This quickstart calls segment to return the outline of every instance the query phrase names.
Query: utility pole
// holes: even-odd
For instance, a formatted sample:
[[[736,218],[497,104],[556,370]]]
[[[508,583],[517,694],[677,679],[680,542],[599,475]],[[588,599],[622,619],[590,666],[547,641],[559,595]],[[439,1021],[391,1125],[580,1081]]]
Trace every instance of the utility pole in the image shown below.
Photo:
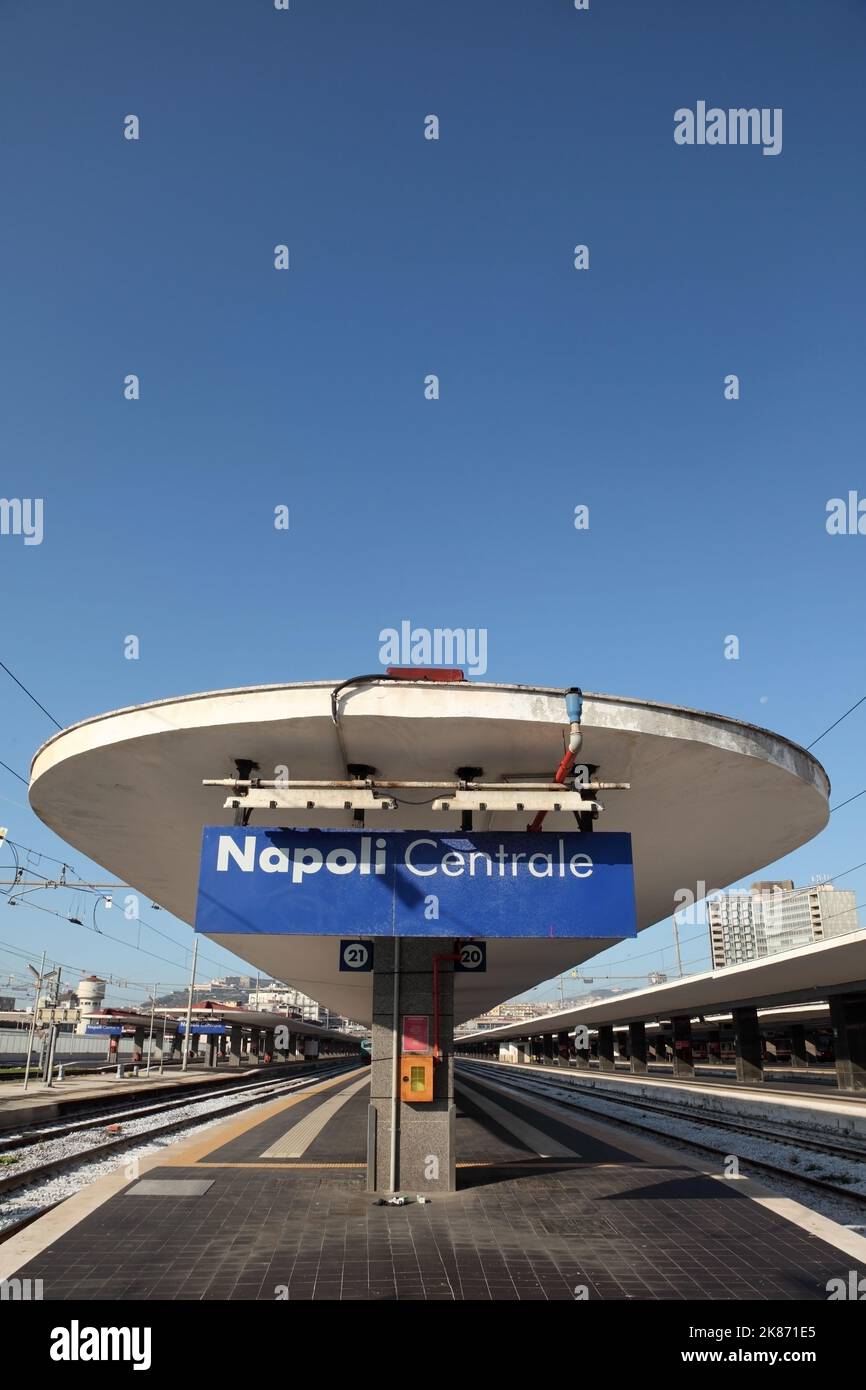
[[[53,1068],[57,1034],[56,1011],[59,1006],[59,1002],[61,982],[61,970],[57,968],[54,990],[54,997],[51,1008],[51,1019],[47,1055],[47,1064],[43,1069],[43,1082],[48,1089],[53,1087]]]
[[[28,1046],[23,1087],[25,1093],[28,1087],[31,1065],[31,1059],[40,992],[43,978],[46,955],[45,951],[43,951],[38,974],[33,966],[28,964],[28,969],[36,976],[35,996],[28,1041]]]
[[[678,977],[682,978],[683,974],[680,947],[678,925],[675,913],[672,919],[674,942],[676,958]]]
[[[194,941],[185,1028],[182,1061],[182,1071],[186,1072],[188,1068],[189,1054],[191,1038],[191,1025],[193,996],[195,981],[198,941],[196,934]]]
[[[153,987],[148,1044],[148,1054],[145,1075],[149,1077],[151,1069],[151,1059],[153,1043],[154,1018],[156,994],[159,982],[155,982]]]
[[[164,1010],[163,1017],[161,1054],[160,1059],[159,1070],[160,1074],[164,1074],[164,1063],[167,1039],[168,1031],[168,1013]]]

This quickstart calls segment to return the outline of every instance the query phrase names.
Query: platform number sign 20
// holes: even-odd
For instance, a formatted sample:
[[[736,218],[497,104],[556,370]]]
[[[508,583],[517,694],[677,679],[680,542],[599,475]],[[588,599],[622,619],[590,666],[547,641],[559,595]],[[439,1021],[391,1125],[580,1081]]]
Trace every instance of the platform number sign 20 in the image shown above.
[[[467,942],[460,947],[459,958],[455,963],[455,970],[482,973],[486,972],[486,942]]]
[[[373,970],[373,944],[369,942],[353,940],[344,940],[340,943],[339,966],[340,971],[367,972]]]

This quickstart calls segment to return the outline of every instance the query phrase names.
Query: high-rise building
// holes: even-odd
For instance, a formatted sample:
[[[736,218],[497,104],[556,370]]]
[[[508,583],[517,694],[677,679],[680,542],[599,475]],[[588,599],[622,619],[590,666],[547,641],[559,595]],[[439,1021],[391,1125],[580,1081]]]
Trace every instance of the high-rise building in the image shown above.
[[[818,884],[795,890],[792,880],[753,882],[748,892],[738,890],[707,900],[713,970],[761,958],[850,932],[860,927],[855,894],[847,890],[836,890],[832,884]]]

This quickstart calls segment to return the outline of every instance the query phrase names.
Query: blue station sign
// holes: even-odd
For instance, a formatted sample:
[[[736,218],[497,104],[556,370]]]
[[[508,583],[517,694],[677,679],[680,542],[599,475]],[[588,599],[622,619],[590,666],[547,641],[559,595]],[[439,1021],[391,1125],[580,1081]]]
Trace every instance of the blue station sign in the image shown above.
[[[630,835],[622,833],[514,832],[455,833],[342,830],[296,830],[241,827],[209,827],[204,830],[195,928],[207,935],[261,934],[542,938],[619,938],[637,935]]]

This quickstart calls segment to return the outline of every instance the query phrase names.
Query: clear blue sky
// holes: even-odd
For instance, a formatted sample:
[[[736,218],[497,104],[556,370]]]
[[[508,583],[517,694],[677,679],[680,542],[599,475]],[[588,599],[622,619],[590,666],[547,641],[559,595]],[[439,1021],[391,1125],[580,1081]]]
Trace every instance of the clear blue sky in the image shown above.
[[[806,744],[866,690],[863,654],[865,537],[826,534],[826,501],[866,487],[863,445],[864,6],[854,0],[734,0],[711,9],[686,0],[594,0],[585,14],[568,0],[296,1],[279,13],[268,0],[7,4],[0,9],[3,369],[0,378],[3,496],[44,498],[45,538],[39,547],[2,535],[2,658],[63,724],[118,706],[199,689],[353,674],[378,667],[378,631],[401,622],[489,630],[489,679],[571,685],[702,707],[764,724]],[[0,908],[0,941],[135,980],[183,978],[189,929],[160,915],[177,948],[143,930],[141,944],[178,962],[175,968],[33,910]],[[673,111],[697,104],[784,109],[783,148],[676,146]],[[865,861],[866,796],[835,815],[824,835],[772,871],[803,881]],[[20,773],[53,726],[0,671],[0,757]],[[840,801],[866,786],[866,704],[818,746]],[[1,815],[14,839],[94,872],[29,813],[24,786],[0,768]],[[612,953],[631,970],[659,967],[669,923]],[[692,929],[685,961],[706,961],[704,932]],[[275,244],[289,244],[291,270],[273,270]],[[141,376],[141,400],[123,400],[127,373]],[[273,530],[273,507],[290,506],[290,531]],[[589,272],[572,268],[575,244],[590,246]],[[574,506],[590,506],[590,530],[573,529]],[[124,660],[123,638],[140,637],[141,660]],[[740,637],[740,660],[723,659],[725,635]],[[424,400],[427,374],[440,375],[441,399]],[[726,374],[739,375],[741,399],[724,400]],[[140,140],[122,138],[126,115],[140,117]],[[842,880],[866,901],[866,870]],[[422,138],[427,114],[441,120],[439,141]],[[0,954],[1,974],[23,963]]]

